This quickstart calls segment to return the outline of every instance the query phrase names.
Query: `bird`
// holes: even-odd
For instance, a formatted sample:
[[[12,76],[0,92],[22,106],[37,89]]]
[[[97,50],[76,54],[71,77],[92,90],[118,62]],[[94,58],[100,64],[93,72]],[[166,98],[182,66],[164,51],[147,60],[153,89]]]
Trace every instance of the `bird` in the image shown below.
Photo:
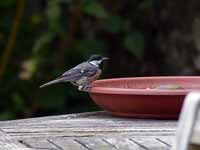
[[[104,57],[100,55],[91,55],[88,60],[72,68],[65,72],[60,76],[54,80],[48,82],[40,86],[40,88],[42,88],[52,84],[67,82],[69,82],[74,85],[77,86],[78,86],[78,90],[83,91],[87,91],[92,87],[91,83],[95,80],[101,75],[102,71],[103,62],[109,59],[108,57]]]

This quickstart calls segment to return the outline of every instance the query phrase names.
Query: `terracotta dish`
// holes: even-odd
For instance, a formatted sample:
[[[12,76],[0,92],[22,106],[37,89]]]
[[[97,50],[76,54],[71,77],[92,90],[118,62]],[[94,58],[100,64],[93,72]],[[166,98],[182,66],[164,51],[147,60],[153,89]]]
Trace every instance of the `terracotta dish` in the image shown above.
[[[94,82],[89,94],[97,105],[106,110],[112,114],[118,116],[132,117],[139,118],[148,118],[167,119],[178,118],[181,107],[186,94],[192,91],[200,91],[200,77],[184,76],[172,76],[170,77],[146,77],[124,78],[109,79],[103,80],[98,80]]]

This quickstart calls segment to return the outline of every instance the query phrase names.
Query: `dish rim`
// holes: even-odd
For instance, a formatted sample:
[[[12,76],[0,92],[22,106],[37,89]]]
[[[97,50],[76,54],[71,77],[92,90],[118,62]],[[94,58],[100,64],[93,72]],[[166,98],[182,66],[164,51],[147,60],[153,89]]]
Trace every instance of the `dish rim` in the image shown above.
[[[108,87],[98,86],[99,85],[92,87],[89,92],[91,94],[106,94],[125,95],[159,95],[157,96],[166,95],[172,96],[181,95],[185,95],[190,92],[200,92],[200,88],[199,90],[189,89],[175,89],[171,90],[167,89],[136,89],[126,88],[128,89],[122,88]],[[158,80],[162,79],[164,80],[168,79],[175,80],[173,79],[184,80],[200,80],[200,77],[198,76],[154,76],[152,77],[133,77],[119,78],[103,79],[94,81],[93,84],[97,84],[102,83],[115,81],[124,80],[148,80]]]

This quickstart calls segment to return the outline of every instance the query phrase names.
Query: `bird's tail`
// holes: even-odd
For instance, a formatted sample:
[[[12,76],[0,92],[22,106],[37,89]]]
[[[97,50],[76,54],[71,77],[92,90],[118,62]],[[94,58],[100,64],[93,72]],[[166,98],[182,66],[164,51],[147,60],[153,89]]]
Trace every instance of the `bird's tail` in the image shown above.
[[[39,87],[42,88],[49,85],[57,83],[64,82],[64,79],[63,78],[60,78],[53,80],[44,84]]]

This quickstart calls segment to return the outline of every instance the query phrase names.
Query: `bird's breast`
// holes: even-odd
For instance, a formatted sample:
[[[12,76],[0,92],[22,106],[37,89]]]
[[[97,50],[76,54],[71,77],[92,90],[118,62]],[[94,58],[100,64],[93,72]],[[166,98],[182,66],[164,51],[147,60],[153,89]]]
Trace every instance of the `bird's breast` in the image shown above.
[[[82,85],[89,84],[98,78],[101,74],[101,70],[99,70],[101,69],[97,70],[96,74],[92,76],[89,77],[85,76],[82,77],[78,80],[75,82],[79,85]]]
[[[82,77],[78,80],[75,82],[79,85],[83,85],[88,83],[88,77],[84,77],[86,76]]]
[[[99,68],[94,76],[93,76],[89,79],[90,81],[91,82],[97,79],[97,77],[98,79],[102,72]]]

